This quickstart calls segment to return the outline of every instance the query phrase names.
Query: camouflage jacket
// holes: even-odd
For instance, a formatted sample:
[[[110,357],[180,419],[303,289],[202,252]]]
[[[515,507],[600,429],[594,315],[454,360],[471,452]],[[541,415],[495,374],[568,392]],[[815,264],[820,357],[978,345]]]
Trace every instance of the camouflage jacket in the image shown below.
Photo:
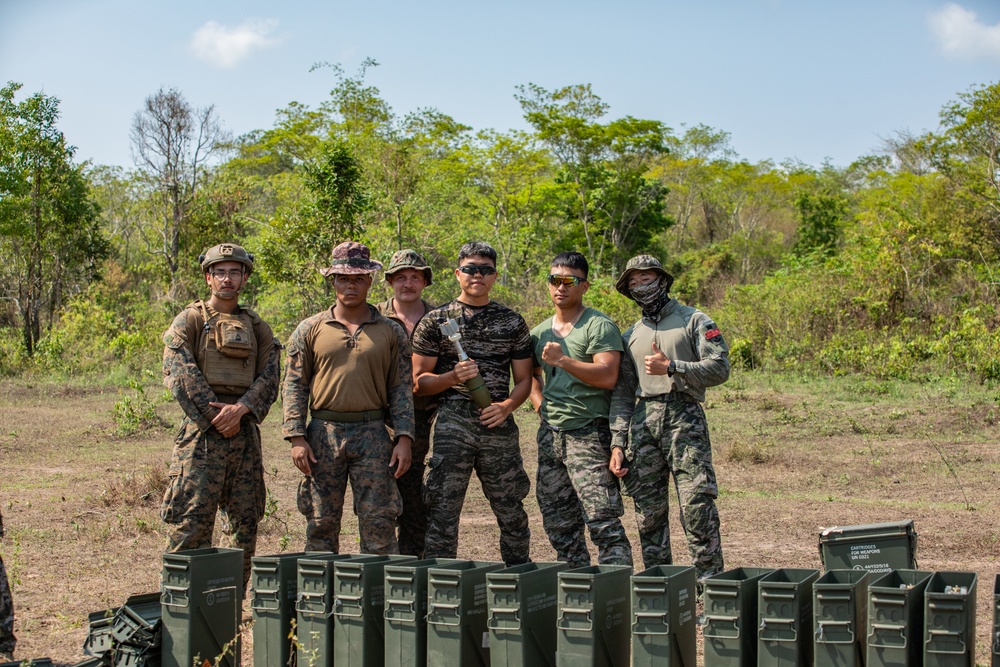
[[[729,378],[730,368],[728,345],[715,323],[704,312],[671,300],[662,308],[660,321],[654,323],[645,318],[637,322],[623,334],[625,347],[618,379],[612,394],[609,418],[613,437],[612,447],[625,447],[636,400],[661,393],[677,393],[691,401],[705,401],[705,388],[721,384]],[[640,376],[644,371],[645,355],[653,353],[651,346],[634,344],[640,339],[646,342],[660,340],[660,347],[671,361],[670,376]]]
[[[208,404],[217,401],[217,396],[208,384],[197,364],[195,350],[200,341],[189,339],[191,329],[189,318],[194,318],[195,330],[200,331],[204,323],[204,317],[198,308],[188,307],[178,315],[163,336],[165,345],[163,361],[164,384],[178,402],[187,417],[204,433],[212,427],[211,421],[220,411]],[[255,380],[238,401],[249,409],[251,417],[259,424],[264,420],[277,397],[280,378],[280,345],[275,339],[269,326],[254,313],[250,312],[254,321],[254,333],[257,338],[259,362]]]
[[[403,435],[413,438],[415,431],[412,383],[412,367],[408,336],[402,326],[380,314],[375,308],[369,305],[371,317],[356,333],[355,349],[378,355],[387,355],[389,362],[395,364],[394,372],[388,373],[385,379],[385,398],[389,414],[387,422],[392,428],[396,438]],[[282,435],[286,440],[306,434],[311,391],[314,385],[329,387],[334,376],[344,370],[335,368],[317,372],[317,360],[313,345],[321,326],[330,322],[342,328],[330,308],[302,321],[293,333],[288,343],[285,380],[282,386],[283,418]],[[378,327],[388,327],[390,332],[389,345],[379,350],[378,342],[387,340],[378,334]],[[366,379],[351,376],[352,382]],[[379,393],[380,387],[376,387],[374,392]]]

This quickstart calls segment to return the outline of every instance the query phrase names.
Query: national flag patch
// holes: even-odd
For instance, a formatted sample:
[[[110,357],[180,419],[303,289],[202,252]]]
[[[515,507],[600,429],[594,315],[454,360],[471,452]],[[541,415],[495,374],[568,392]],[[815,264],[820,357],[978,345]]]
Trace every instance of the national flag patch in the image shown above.
[[[717,337],[721,336],[721,332],[717,327],[705,332],[705,337],[707,340],[711,340]]]

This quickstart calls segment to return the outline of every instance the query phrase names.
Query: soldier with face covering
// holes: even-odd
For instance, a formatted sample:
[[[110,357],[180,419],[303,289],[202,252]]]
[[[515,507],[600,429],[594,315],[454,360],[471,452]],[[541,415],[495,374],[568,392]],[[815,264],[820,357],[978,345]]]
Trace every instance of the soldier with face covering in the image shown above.
[[[243,588],[249,582],[251,559],[255,553],[258,525],[264,514],[266,498],[259,427],[277,396],[280,373],[279,346],[269,326],[255,312],[239,305],[238,298],[253,269],[253,256],[239,245],[227,243],[212,247],[199,259],[211,297],[191,303],[177,316],[163,337],[165,344],[163,363],[164,383],[178,401],[185,415],[174,449],[170,469],[170,480],[161,505],[161,517],[169,528],[168,551],[175,551],[211,547],[216,511],[221,511],[231,546],[244,550]]]
[[[719,328],[704,312],[677,302],[668,294],[674,278],[652,256],[642,255],[630,259],[615,288],[640,306],[643,317],[624,333],[625,349],[618,383],[613,391],[610,414],[613,447],[610,469],[622,479],[626,491],[634,499],[645,568],[672,563],[668,521],[670,477],[674,478],[680,505],[681,522],[699,580],[724,571],[718,512],[715,503],[718,492],[706,419],[702,406],[706,388],[724,383],[730,374],[729,349]]]

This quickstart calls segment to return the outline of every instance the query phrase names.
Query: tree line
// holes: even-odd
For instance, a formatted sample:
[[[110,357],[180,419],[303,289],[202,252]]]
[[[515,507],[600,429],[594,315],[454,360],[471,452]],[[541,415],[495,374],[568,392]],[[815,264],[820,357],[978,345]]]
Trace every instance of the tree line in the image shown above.
[[[354,73],[324,62],[313,69],[332,80],[330,96],[315,109],[293,101],[277,111],[274,126],[232,137],[213,107],[194,108],[178,89],[160,88],[136,111],[130,129],[132,169],[76,163],[70,141],[58,130],[59,100],[42,92],[23,96],[18,82],[0,88],[0,373],[10,375],[38,369],[129,375],[155,367],[160,334],[174,311],[204,291],[196,256],[219,240],[235,240],[257,254],[247,299],[285,336],[301,318],[331,304],[333,294],[318,272],[333,246],[345,239],[363,240],[382,260],[401,247],[420,249],[440,276],[452,267],[459,245],[470,239],[488,240],[497,250],[501,277],[495,296],[536,322],[549,310],[542,279],[554,254],[571,248],[586,253],[594,269],[589,301],[625,326],[637,316],[633,306],[610,288],[626,259],[640,252],[654,253],[677,278],[674,289],[680,300],[710,308],[729,336],[736,362],[748,367],[805,367],[834,372],[866,372],[876,376],[961,371],[991,382],[1000,378],[994,280],[1000,224],[1000,83],[972,87],[941,108],[939,130],[920,135],[898,132],[848,166],[745,161],[732,148],[728,132],[703,125],[673,128],[658,120],[614,116],[589,84],[550,90],[530,83],[514,91],[529,130],[473,129],[436,108],[397,114],[365,75],[376,63],[369,59]],[[428,290],[431,300],[451,299],[454,286],[445,276]]]

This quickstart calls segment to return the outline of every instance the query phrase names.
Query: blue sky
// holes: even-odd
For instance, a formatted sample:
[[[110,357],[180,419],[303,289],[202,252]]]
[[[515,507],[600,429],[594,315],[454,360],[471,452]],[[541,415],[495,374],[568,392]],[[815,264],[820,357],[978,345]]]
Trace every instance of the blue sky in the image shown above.
[[[1000,2],[993,0],[934,1],[930,0],[703,0],[597,2],[592,0],[510,0],[504,3],[442,2],[294,2],[174,0],[168,3],[127,0],[0,0],[0,82],[21,81],[27,94],[41,90],[62,100],[61,130],[78,149],[77,159],[131,167],[128,125],[145,98],[161,87],[177,87],[195,108],[214,104],[226,127],[236,134],[272,126],[275,111],[293,101],[316,106],[335,84],[330,70],[308,71],[315,61],[339,62],[352,74],[366,56],[382,63],[366,77],[399,114],[431,106],[476,129],[526,128],[514,95],[516,85],[532,82],[548,88],[587,82],[611,106],[608,118],[629,115],[660,120],[676,130],[699,123],[729,132],[736,152],[749,161],[797,159],[818,166],[825,158],[842,167],[879,147],[882,138],[904,129],[916,133],[937,128],[939,109],[971,86],[1000,80]]]

